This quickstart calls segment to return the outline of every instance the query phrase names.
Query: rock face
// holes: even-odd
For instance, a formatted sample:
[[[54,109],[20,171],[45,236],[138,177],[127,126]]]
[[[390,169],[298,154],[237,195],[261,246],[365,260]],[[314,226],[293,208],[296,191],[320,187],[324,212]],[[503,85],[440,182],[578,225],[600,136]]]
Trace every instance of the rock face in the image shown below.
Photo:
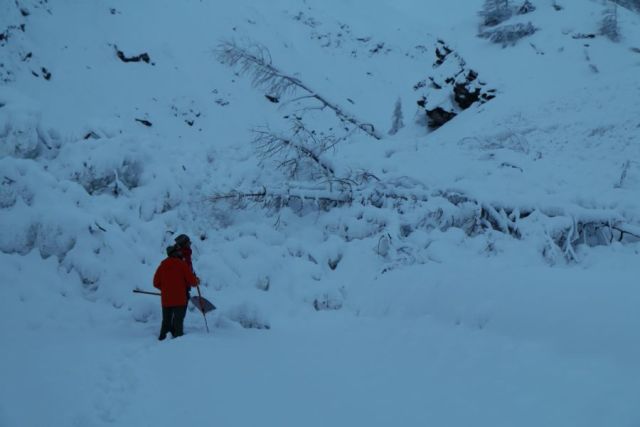
[[[443,125],[455,117],[457,114],[451,111],[447,111],[440,107],[435,108],[430,110],[426,109],[426,114],[429,120],[429,128],[436,129]]]
[[[456,83],[453,88],[455,102],[463,109],[469,108],[472,104],[480,99],[480,89],[478,88],[471,90],[469,88],[466,84],[462,83]]]
[[[435,130],[456,117],[460,112],[469,108],[476,104],[481,104],[495,98],[495,90],[486,88],[486,84],[479,80],[477,72],[467,66],[466,61],[443,41],[439,39],[434,50],[436,59],[432,67],[431,75],[414,85],[414,90],[423,93],[417,102],[419,107],[425,110],[428,129]]]

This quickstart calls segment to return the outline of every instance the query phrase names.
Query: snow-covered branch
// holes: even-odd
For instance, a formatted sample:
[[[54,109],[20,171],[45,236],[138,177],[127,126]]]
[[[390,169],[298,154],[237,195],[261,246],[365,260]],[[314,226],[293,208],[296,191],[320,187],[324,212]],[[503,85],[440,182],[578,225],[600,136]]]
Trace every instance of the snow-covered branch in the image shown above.
[[[262,188],[258,190],[238,191],[217,194],[211,197],[212,202],[229,201],[238,208],[245,202],[259,203],[264,207],[277,210],[287,207],[301,212],[311,210],[327,211],[332,209],[356,206],[385,209],[401,216],[406,212],[419,210],[423,214],[406,216],[403,221],[405,229],[437,228],[443,231],[452,227],[461,229],[470,237],[490,231],[498,232],[520,240],[542,235],[547,239],[541,254],[552,261],[560,257],[568,261],[577,261],[579,253],[576,249],[581,245],[594,246],[610,244],[615,241],[640,241],[640,227],[632,224],[614,211],[572,207],[557,207],[509,206],[474,198],[456,191],[429,191],[420,185],[406,187],[402,182],[359,181],[353,180],[348,186],[332,189],[322,186],[291,185],[278,188]]]
[[[250,75],[254,86],[264,88],[273,96],[279,97],[288,93],[301,90],[307,93],[309,98],[313,98],[320,102],[322,106],[331,109],[339,119],[351,124],[377,140],[382,139],[372,124],[365,122],[346,112],[343,108],[324,97],[298,78],[284,72],[273,65],[271,56],[267,48],[258,44],[254,44],[249,47],[242,47],[232,41],[225,41],[220,43],[216,51],[217,57],[221,62],[231,67],[238,69],[241,73]]]

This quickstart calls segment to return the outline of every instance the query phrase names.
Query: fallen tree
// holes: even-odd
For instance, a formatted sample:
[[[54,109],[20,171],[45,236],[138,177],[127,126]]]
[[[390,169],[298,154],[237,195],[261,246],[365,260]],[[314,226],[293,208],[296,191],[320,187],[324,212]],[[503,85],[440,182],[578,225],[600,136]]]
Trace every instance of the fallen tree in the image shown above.
[[[279,99],[286,94],[301,91],[307,94],[295,99],[297,100],[308,99],[318,101],[320,109],[330,108],[341,121],[349,123],[379,141],[381,137],[372,124],[366,122],[345,111],[342,107],[320,94],[298,78],[281,70],[273,64],[271,56],[267,48],[256,43],[246,47],[241,46],[233,41],[222,41],[216,50],[216,56],[220,62],[234,68],[238,69],[240,73],[250,75],[254,86],[265,89],[271,99]]]
[[[291,185],[273,188],[263,187],[251,190],[237,190],[215,194],[209,199],[215,203],[226,202],[234,209],[242,209],[251,204],[275,211],[288,208],[303,214],[315,210],[325,211],[357,206],[388,210],[396,216],[402,229],[388,231],[405,237],[419,229],[439,229],[443,231],[453,227],[461,229],[469,236],[475,236],[489,231],[502,233],[520,241],[542,234],[547,243],[542,249],[542,255],[547,258],[560,256],[569,262],[578,261],[576,248],[581,245],[591,246],[608,245],[617,242],[640,241],[640,226],[632,224],[616,211],[605,209],[589,209],[576,206],[554,206],[540,207],[507,205],[475,198],[458,191],[430,191],[424,186],[411,181],[396,181],[382,182],[372,174],[341,180],[341,185],[332,189],[324,185]],[[406,215],[407,212],[420,212],[420,215]]]

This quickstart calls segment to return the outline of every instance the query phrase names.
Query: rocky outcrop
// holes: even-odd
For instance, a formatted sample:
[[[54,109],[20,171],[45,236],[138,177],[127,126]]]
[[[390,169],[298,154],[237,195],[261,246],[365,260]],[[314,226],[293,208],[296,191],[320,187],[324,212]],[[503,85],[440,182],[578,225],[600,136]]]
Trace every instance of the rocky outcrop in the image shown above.
[[[465,60],[442,40],[438,40],[435,50],[436,59],[432,66],[433,70],[430,76],[414,85],[414,90],[423,93],[417,102],[420,108],[424,109],[429,129],[437,129],[454,118],[461,112],[477,104],[481,104],[494,98],[496,94],[495,90],[487,88],[485,83],[479,80],[478,72],[468,67]]]

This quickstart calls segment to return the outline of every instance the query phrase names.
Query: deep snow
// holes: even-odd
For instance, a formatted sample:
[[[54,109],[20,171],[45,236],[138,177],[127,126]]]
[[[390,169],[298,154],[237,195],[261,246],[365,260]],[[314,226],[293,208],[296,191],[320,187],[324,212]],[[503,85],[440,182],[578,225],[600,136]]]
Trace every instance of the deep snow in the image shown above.
[[[245,425],[639,426],[638,242],[633,237],[601,246],[577,245],[571,257],[549,244],[549,235],[577,217],[608,218],[636,228],[640,222],[639,115],[640,17],[620,9],[621,42],[573,37],[597,32],[602,5],[599,1],[566,1],[558,12],[549,1],[537,0],[535,13],[514,17],[510,22],[532,22],[539,31],[505,49],[477,36],[481,1],[322,1],[218,2],[25,0],[19,3],[0,3],[0,56],[0,158],[0,312],[7,321],[0,334],[0,426]],[[325,156],[340,175],[363,170],[404,191],[430,195],[427,202],[393,207],[355,204],[329,210],[264,209],[250,203],[240,210],[211,200],[212,195],[268,187],[292,191],[319,185],[287,179],[268,159],[261,163],[253,151],[251,129],[262,125],[286,132],[286,120],[303,102],[271,104],[249,78],[218,62],[214,51],[220,40],[267,45],[275,64],[386,135],[381,142],[355,131]],[[203,283],[203,293],[220,307],[209,319],[209,335],[198,312],[188,312],[185,338],[157,343],[160,307],[156,297],[131,294],[134,288],[146,289],[167,245],[182,231],[195,238],[194,266]],[[470,108],[437,131],[427,131],[414,85],[430,76],[443,79],[458,65],[452,58],[438,69],[433,66],[438,38],[446,42],[498,95],[491,102]],[[461,214],[437,192],[455,192],[489,205],[529,207],[534,213],[519,222],[520,240],[493,229],[469,236],[452,217]],[[307,121],[322,130],[337,127],[335,116],[327,110],[307,112]],[[387,136],[395,100],[401,99],[405,125],[395,136]],[[148,52],[152,63],[122,63],[116,56],[116,47],[130,56]]]

